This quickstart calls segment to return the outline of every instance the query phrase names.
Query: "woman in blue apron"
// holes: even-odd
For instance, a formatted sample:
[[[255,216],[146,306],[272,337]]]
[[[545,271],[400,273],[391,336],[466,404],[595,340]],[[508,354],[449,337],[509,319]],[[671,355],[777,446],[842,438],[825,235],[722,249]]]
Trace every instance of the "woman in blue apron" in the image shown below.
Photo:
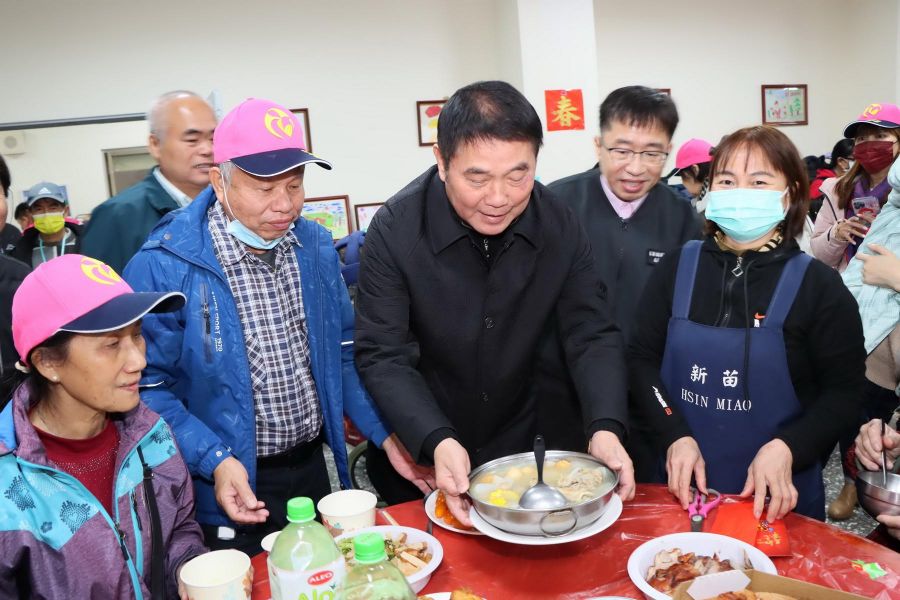
[[[865,353],[861,326],[853,299],[834,270],[802,253],[795,240],[802,230],[808,203],[808,183],[804,164],[792,142],[776,128],[762,126],[743,129],[725,138],[716,149],[711,168],[711,184],[706,211],[708,239],[689,243],[681,250],[665,257],[647,285],[638,312],[640,316],[629,352],[633,401],[655,430],[670,491],[687,508],[692,478],[701,490],[712,487],[724,493],[754,496],[755,513],[761,517],[768,496],[767,519],[779,519],[792,510],[824,520],[824,492],[819,459],[855,421],[864,374]]]

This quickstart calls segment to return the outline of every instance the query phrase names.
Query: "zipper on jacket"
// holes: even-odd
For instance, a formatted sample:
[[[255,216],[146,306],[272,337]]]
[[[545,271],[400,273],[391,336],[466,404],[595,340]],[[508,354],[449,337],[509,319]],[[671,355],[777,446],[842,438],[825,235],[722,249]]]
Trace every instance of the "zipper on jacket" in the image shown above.
[[[204,331],[203,335],[204,341],[204,356],[207,363],[212,362],[211,318],[207,286],[205,281],[201,283],[201,306],[204,322]]]
[[[114,522],[115,530],[117,534],[119,539],[120,547],[123,557],[126,562],[129,561],[129,557],[125,541],[126,539],[126,534],[121,528],[118,522]]]
[[[720,309],[726,311],[715,325],[719,327],[724,327],[728,325],[731,315],[730,308],[733,304],[732,299],[733,290],[735,285],[744,273],[743,266],[743,257],[738,255],[735,267],[730,270],[733,277],[725,284],[725,291],[723,295],[724,301],[724,306]]]
[[[132,489],[131,495],[132,507],[136,519],[137,527],[139,531],[143,531],[142,523],[139,512],[138,507],[136,495]]]

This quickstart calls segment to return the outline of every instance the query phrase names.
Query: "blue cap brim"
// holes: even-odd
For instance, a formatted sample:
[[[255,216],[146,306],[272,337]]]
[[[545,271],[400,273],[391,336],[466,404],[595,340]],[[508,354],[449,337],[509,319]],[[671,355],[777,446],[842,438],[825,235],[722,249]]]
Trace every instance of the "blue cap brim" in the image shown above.
[[[114,298],[84,315],[62,326],[58,330],[76,333],[100,333],[114,331],[130,325],[144,317],[149,312],[159,313],[176,311],[184,306],[186,298],[181,292],[136,292],[121,295]]]
[[[332,164],[300,149],[282,149],[277,151],[258,153],[240,157],[232,158],[231,162],[249,174],[261,177],[269,177],[281,174],[306,164],[315,163],[327,169],[332,169]]]
[[[855,121],[848,125],[847,126],[844,131],[844,138],[850,138],[855,137],[855,133],[858,128],[863,125],[869,125],[877,127],[893,129],[896,128],[900,128],[900,124],[895,123],[891,121],[881,120],[869,120],[865,121]]]

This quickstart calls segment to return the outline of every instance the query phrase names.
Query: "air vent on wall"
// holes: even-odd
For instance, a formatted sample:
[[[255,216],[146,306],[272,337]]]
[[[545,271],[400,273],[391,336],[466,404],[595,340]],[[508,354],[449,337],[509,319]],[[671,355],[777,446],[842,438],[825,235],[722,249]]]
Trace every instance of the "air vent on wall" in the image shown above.
[[[0,154],[7,155],[13,155],[22,154],[26,152],[24,131],[2,131],[0,134]]]

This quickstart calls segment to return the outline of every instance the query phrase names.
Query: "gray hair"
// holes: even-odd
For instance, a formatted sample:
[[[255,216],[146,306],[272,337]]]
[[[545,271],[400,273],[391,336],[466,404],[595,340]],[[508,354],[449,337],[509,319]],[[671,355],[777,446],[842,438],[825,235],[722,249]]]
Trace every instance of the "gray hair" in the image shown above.
[[[229,187],[231,182],[231,178],[234,166],[233,162],[229,160],[219,164],[218,166],[220,170],[221,175],[223,182],[223,187]]]
[[[165,132],[166,126],[165,120],[166,114],[166,109],[172,101],[184,98],[197,98],[205,102],[207,101],[194,92],[186,90],[175,90],[160,95],[154,102],[147,113],[146,116],[151,134],[161,141]]]

